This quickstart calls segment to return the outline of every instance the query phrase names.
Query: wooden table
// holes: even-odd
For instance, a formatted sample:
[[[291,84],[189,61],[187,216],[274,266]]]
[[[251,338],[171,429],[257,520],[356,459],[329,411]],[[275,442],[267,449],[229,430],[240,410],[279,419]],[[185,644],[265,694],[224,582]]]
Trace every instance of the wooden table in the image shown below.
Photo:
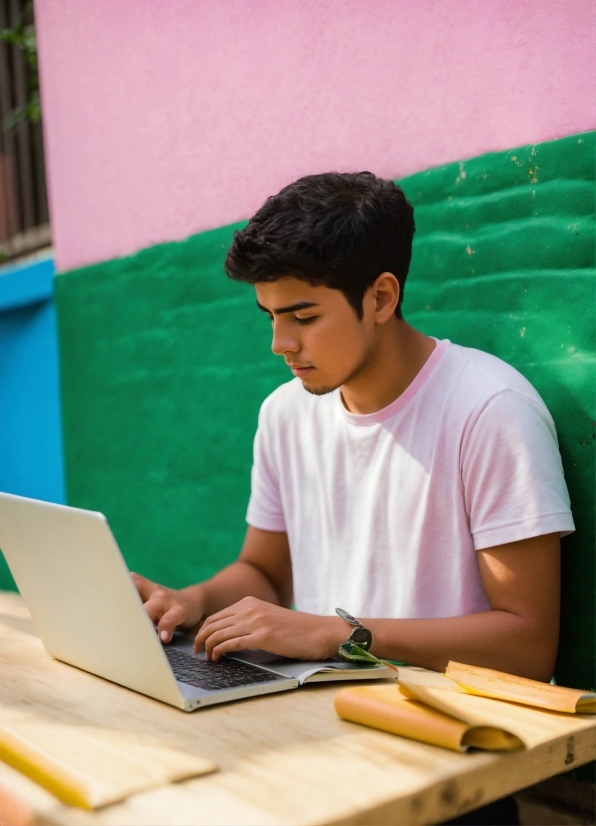
[[[25,777],[0,762],[0,786],[27,804],[35,812],[36,823],[112,825],[257,824],[417,824],[438,823],[596,758],[596,715],[569,719],[569,727],[562,736],[532,750],[502,754],[481,752],[459,754],[344,722],[334,714],[333,701],[338,686],[322,685],[211,707],[189,715],[55,661],[46,654],[21,599],[15,594],[0,593],[0,707],[15,697],[15,687],[34,679],[35,703],[54,717],[63,709],[72,715],[92,707],[97,725],[137,732],[161,732],[168,742],[211,759],[221,768],[219,772],[134,795],[123,802],[91,813],[65,805]]]

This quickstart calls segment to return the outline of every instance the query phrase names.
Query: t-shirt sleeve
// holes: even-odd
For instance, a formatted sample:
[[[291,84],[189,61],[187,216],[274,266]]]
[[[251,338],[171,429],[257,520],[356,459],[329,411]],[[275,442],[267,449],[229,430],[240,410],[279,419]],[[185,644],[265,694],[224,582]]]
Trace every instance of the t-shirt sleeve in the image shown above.
[[[557,531],[563,536],[574,531],[574,525],[554,425],[545,406],[517,392],[506,390],[493,397],[470,424],[462,442],[461,469],[465,501],[475,548],[479,550]]]
[[[247,513],[246,520],[249,525],[263,530],[278,531],[287,531],[282,506],[278,472],[274,458],[273,444],[274,440],[273,424],[269,418],[266,401],[260,410],[258,428],[255,436],[253,450],[253,464],[251,474],[251,491]]]

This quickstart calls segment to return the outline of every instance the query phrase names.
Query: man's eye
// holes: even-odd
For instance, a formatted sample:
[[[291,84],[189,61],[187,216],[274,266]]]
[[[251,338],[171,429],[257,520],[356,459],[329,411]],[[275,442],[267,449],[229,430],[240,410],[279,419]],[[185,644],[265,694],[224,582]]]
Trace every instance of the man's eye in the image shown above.
[[[311,323],[315,320],[316,316],[311,316],[313,317],[301,318],[295,317],[295,321],[300,325],[307,325]]]

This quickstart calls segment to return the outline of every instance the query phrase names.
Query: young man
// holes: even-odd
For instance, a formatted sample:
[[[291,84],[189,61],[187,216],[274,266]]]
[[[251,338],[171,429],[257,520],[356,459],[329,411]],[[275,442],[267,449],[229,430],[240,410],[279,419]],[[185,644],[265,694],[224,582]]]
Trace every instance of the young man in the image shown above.
[[[334,655],[353,629],[334,612],[341,606],[372,632],[372,654],[441,671],[451,659],[548,681],[552,674],[558,642],[560,536],[574,530],[552,419],[536,391],[517,371],[491,355],[425,336],[408,325],[400,313],[414,233],[413,210],[398,187],[367,172],[355,174],[330,173],[302,178],[269,199],[235,238],[225,263],[228,276],[254,285],[258,308],[272,320],[272,352],[284,358],[296,379],[278,388],[262,405],[256,437],[247,535],[238,560],[207,581],[175,592],[136,575],[138,590],[164,642],[177,626],[192,627],[203,621],[194,644],[214,659],[239,649],[258,648],[293,658],[324,659]]]

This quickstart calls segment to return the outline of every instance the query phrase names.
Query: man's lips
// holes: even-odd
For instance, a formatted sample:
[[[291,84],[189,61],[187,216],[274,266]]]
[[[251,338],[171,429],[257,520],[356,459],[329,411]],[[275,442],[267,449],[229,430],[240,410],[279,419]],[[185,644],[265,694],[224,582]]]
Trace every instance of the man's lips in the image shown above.
[[[295,376],[303,376],[310,372],[315,367],[310,366],[287,363],[287,365]]]

